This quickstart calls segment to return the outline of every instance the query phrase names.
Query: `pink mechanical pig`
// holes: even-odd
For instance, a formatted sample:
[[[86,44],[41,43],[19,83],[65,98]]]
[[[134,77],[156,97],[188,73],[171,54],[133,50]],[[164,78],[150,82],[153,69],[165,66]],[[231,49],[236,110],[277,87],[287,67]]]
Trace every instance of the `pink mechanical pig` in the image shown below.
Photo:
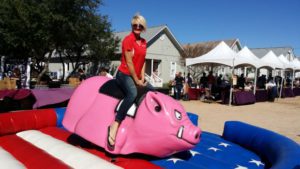
[[[139,91],[135,102],[129,110],[126,118],[122,121],[117,134],[114,151],[110,151],[107,145],[108,127],[115,118],[115,113],[122,101],[124,94],[118,86],[115,80],[111,80],[105,77],[98,76],[87,79],[80,84],[74,92],[69,102],[63,121],[63,125],[66,129],[103,148],[107,151],[113,154],[120,154],[141,153],[159,157],[165,157],[177,152],[192,149],[200,140],[201,130],[196,126],[194,126],[188,117],[183,107],[179,102],[168,96],[159,92],[147,91]]]

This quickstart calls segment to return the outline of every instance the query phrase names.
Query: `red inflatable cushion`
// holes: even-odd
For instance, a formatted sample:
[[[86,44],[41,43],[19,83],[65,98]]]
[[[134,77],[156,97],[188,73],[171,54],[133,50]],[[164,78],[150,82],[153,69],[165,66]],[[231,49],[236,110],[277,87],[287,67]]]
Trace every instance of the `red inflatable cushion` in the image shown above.
[[[6,135],[9,134],[13,134],[21,131],[33,129],[39,129],[52,126],[56,126],[57,117],[56,114],[55,109],[42,109],[40,110],[24,110],[19,112],[3,113],[0,114],[0,136]]]

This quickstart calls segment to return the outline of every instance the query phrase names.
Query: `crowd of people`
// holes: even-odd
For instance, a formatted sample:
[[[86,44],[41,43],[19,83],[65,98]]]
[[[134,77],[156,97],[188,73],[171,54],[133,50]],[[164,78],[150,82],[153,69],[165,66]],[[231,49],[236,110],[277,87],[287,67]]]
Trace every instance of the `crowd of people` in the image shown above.
[[[216,96],[212,95],[220,91],[220,88],[225,88],[229,86],[230,86],[229,80],[227,74],[224,78],[221,73],[219,76],[214,76],[212,71],[211,70],[207,76],[205,72],[204,71],[198,83],[193,79],[190,73],[189,73],[184,77],[181,72],[176,73],[176,75],[173,81],[171,86],[173,87],[174,93],[174,98],[178,100],[182,99],[185,100],[189,100],[188,96],[188,92],[189,88],[199,88],[204,89],[202,95],[206,98],[214,99],[214,97]]]
[[[189,100],[188,96],[188,92],[189,88],[197,88],[204,89],[204,92],[202,93],[203,97],[213,99],[220,99],[220,98],[224,91],[229,91],[230,87],[232,86],[234,90],[244,90],[248,91],[250,90],[254,90],[254,79],[250,79],[246,77],[243,73],[239,75],[234,75],[230,78],[228,74],[223,75],[223,74],[216,75],[214,76],[212,71],[209,71],[208,76],[205,71],[197,82],[192,78],[190,73],[187,74],[187,76],[182,75],[182,72],[178,72],[173,80],[171,85],[173,88],[174,94],[174,98],[178,100],[182,99],[185,100]],[[284,87],[291,87],[292,81],[289,75],[284,79],[278,75],[274,77],[270,73],[267,78],[267,76],[263,74],[257,78],[256,85],[257,89],[261,89],[268,90],[272,98],[278,97],[278,92],[282,82]],[[296,78],[293,83],[294,87],[300,87],[300,79]]]

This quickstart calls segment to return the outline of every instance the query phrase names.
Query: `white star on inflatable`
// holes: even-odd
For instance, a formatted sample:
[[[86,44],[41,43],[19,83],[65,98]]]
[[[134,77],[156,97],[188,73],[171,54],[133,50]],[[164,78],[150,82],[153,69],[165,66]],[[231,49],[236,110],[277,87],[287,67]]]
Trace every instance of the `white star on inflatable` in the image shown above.
[[[173,161],[174,165],[177,161],[184,161],[182,159],[176,158],[171,158],[166,161]]]
[[[189,150],[191,154],[193,157],[198,154],[200,155],[200,153],[196,151]]]
[[[213,150],[214,152],[221,151],[220,149],[213,147],[211,147],[207,150]]]
[[[234,169],[248,169],[248,168],[243,166],[237,165],[238,166]]]
[[[231,146],[232,145],[222,142],[218,145],[221,146],[223,146],[227,148],[227,146]]]
[[[262,162],[257,160],[251,159],[252,160],[248,162],[251,163],[255,163],[257,166],[264,165]]]

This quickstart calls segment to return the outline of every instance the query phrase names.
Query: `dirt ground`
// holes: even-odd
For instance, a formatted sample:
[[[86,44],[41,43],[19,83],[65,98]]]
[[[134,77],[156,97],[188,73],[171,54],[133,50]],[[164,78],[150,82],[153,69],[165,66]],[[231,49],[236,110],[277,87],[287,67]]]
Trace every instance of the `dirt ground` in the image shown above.
[[[205,131],[212,132],[217,134],[222,135],[225,121],[232,121],[232,120],[245,122],[250,124],[264,128],[278,133],[290,138],[296,142],[300,143],[300,96],[292,98],[277,99],[273,102],[260,102],[253,104],[249,105],[235,106],[224,105],[217,103],[204,103],[199,100],[195,101],[180,101],[183,106],[185,107],[186,111],[198,114],[199,118],[198,120],[198,124],[204,132]]]

